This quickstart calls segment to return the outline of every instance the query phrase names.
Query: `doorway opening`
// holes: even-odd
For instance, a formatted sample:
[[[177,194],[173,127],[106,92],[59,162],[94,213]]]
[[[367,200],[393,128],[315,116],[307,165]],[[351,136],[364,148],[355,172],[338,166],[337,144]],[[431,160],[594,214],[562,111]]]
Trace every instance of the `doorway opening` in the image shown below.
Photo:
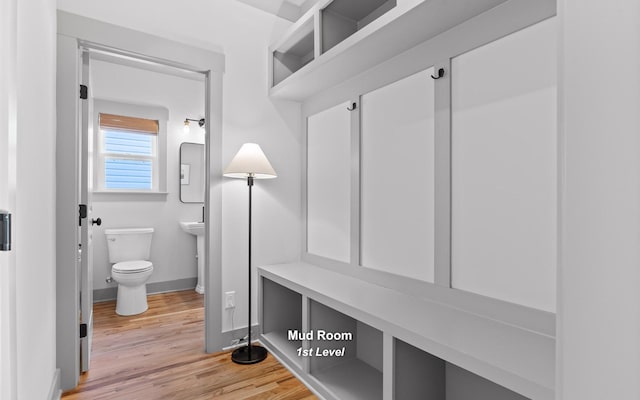
[[[81,370],[81,358],[90,355],[92,286],[94,280],[86,261],[94,259],[91,254],[92,246],[87,244],[93,237],[90,227],[97,225],[98,218],[88,206],[87,195],[93,193],[90,168],[96,167],[89,159],[89,133],[94,131],[90,98],[91,56],[117,58],[120,64],[134,63],[136,67],[158,72],[204,77],[204,115],[176,115],[178,121],[199,116],[206,120],[204,146],[205,150],[204,249],[204,348],[208,354],[222,349],[221,325],[221,225],[208,222],[221,220],[222,196],[220,184],[222,180],[221,150],[222,144],[222,79],[226,57],[222,54],[65,12],[58,10],[57,63],[56,212],[56,355],[62,390],[66,391],[77,387]],[[179,167],[174,174],[165,170],[167,180],[179,181]],[[176,224],[175,230],[186,240],[193,239]],[[188,217],[199,220],[203,213],[201,207],[196,217]],[[87,153],[87,157],[80,157],[83,151]]]
[[[141,314],[147,307],[145,292],[149,294],[198,288],[200,294],[204,293],[204,272],[205,246],[196,246],[197,239],[204,240],[205,192],[205,149],[207,144],[206,123],[186,130],[184,120],[195,118],[205,121],[206,93],[204,74],[90,47],[82,47],[82,81],[86,92],[82,103],[80,169],[80,198],[86,210],[86,219],[81,219],[80,238],[81,257],[80,274],[80,315],[86,337],[81,338],[80,371],[86,372],[90,367],[94,303],[118,299],[117,312],[122,315]],[[124,275],[118,270],[113,247],[118,233],[133,229],[150,230],[151,246],[146,248],[147,255],[138,255],[151,266],[140,273],[128,272]],[[142,296],[117,296],[118,290],[130,292],[132,275],[145,275],[136,289]],[[184,229],[185,224],[200,226],[198,234]]]

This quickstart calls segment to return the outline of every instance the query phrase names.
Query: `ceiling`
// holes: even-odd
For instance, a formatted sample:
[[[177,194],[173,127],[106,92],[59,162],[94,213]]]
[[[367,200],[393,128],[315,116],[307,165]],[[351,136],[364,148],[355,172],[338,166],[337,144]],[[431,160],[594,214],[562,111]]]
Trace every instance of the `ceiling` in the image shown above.
[[[267,48],[269,44],[281,37],[281,33],[291,25],[290,21],[245,3],[252,0],[138,0],[134,1],[128,0],[93,1],[79,0],[57,0],[57,9],[64,11],[183,43],[221,53],[227,53],[236,47]],[[287,3],[296,13],[300,9],[291,3]],[[255,0],[264,3],[270,3],[274,0]]]
[[[238,1],[262,10],[293,22],[297,21],[299,17],[303,15],[310,7],[318,1],[316,0],[236,0]]]
[[[308,0],[284,0],[295,5],[299,7],[303,6],[303,4]]]

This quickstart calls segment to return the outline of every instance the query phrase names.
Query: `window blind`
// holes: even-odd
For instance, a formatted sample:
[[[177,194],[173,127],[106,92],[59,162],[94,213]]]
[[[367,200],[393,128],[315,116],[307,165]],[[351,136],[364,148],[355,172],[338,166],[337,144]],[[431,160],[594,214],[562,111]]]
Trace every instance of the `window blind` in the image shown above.
[[[100,113],[99,123],[101,129],[108,128],[119,130],[123,130],[153,134],[157,134],[159,129],[159,124],[157,120],[145,119],[141,118],[117,115],[112,114]]]

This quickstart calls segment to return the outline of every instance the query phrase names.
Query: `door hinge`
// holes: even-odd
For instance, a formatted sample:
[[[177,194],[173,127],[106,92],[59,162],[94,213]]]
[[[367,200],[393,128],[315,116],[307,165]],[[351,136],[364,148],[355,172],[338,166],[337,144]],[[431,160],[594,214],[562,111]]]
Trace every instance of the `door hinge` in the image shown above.
[[[82,85],[81,83],[80,88],[80,98],[83,99],[87,99],[88,97],[88,88],[86,85]]]
[[[80,325],[80,338],[84,338],[87,337],[87,324],[83,324],[85,323],[81,324]]]
[[[8,211],[0,210],[0,251],[11,251],[11,235],[12,231],[11,222],[11,215]]]
[[[79,226],[83,225],[82,224],[82,219],[87,218],[87,206],[84,204],[79,204]]]

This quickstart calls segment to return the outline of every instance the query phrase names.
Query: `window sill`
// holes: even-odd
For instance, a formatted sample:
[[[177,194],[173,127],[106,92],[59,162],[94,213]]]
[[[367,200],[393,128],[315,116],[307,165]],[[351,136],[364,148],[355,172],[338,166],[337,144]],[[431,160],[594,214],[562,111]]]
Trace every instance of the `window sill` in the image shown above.
[[[93,201],[165,201],[168,194],[168,192],[159,192],[137,191],[93,191]]]

